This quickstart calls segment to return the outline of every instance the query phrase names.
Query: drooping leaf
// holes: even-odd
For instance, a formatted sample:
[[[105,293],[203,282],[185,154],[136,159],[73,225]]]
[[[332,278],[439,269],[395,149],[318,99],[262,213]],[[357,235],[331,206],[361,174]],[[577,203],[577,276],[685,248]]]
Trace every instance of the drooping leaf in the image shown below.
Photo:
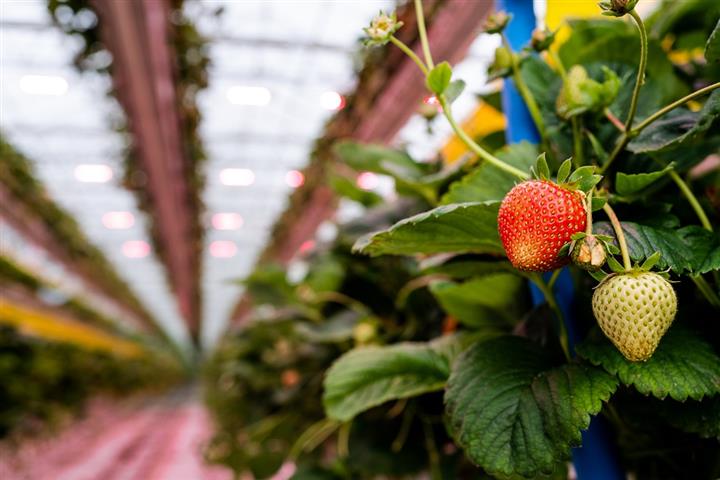
[[[464,253],[470,252],[503,255],[504,251],[497,230],[497,217],[499,202],[473,202],[445,205],[400,221],[389,229],[359,239],[353,247],[353,251],[376,256],[384,254],[405,255],[447,252]]]
[[[720,234],[705,230],[698,226],[688,226],[677,229],[660,226],[652,226],[631,222],[621,222],[622,227],[626,238],[631,259],[637,262],[642,261],[656,252],[660,252],[661,258],[658,263],[658,267],[662,269],[669,268],[678,274],[686,272],[695,273],[705,273],[714,269],[720,268]],[[617,247],[613,229],[609,222],[594,222],[594,232],[612,236]]]
[[[352,350],[338,359],[329,370],[325,379],[323,401],[327,417],[345,422],[359,413],[390,400],[411,397],[425,393],[440,390],[444,387],[450,372],[450,359],[435,349],[431,344],[415,343],[401,343],[382,347],[374,346],[364,347]]]
[[[607,340],[598,341],[588,340],[577,347],[577,353],[594,364],[601,366],[619,378],[622,383],[633,386],[641,393],[662,399],[668,396],[681,402],[689,398],[697,400],[720,393],[720,358],[710,345],[696,334],[678,326],[674,326],[666,333],[652,357],[645,362],[630,362]]]
[[[451,185],[448,191],[441,200],[441,204],[487,201],[501,201],[507,193],[519,181],[516,177],[487,163],[483,163],[469,174]],[[524,171],[529,172],[536,160],[538,155],[537,147],[527,142],[522,142],[505,147],[497,152],[496,156],[503,161]]]
[[[621,195],[630,195],[639,192],[661,178],[673,168],[672,163],[661,170],[647,173],[631,174],[626,174],[621,172],[617,172],[615,186],[616,192]]]
[[[458,283],[447,281],[435,281],[430,286],[430,290],[446,312],[454,317],[462,323],[473,328],[485,327],[508,330],[520,320],[524,309],[522,300],[523,296],[524,280],[520,277],[510,273],[496,273],[472,279],[463,283]]]
[[[708,62],[720,62],[720,18],[717,24],[708,39],[705,48],[705,57]]]
[[[684,109],[677,109],[656,121],[646,128],[634,139],[629,143],[627,149],[635,153],[641,153],[654,152],[666,149],[684,142],[693,140],[708,131],[720,115],[720,90],[715,90],[707,100],[700,112],[694,112]]]
[[[525,338],[507,336],[476,344],[465,351],[454,363],[445,396],[451,432],[470,459],[492,475],[534,477],[544,473],[550,473],[570,456],[570,447],[581,442],[581,430],[588,427],[591,416],[599,412],[603,401],[607,401],[616,388],[618,381],[600,369],[588,365],[568,364],[556,367],[548,352]]]

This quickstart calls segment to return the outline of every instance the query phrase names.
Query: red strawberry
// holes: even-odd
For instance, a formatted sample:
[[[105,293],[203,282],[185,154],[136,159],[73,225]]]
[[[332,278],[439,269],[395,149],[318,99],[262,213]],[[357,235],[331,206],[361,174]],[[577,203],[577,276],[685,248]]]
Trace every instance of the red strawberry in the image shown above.
[[[585,230],[587,218],[583,194],[576,190],[569,190],[547,180],[530,180],[517,185],[506,195],[499,209],[498,224],[501,239],[509,260],[517,269],[529,271],[549,271],[557,268],[568,262],[568,256],[559,258],[558,253],[565,243],[570,242],[573,234]]]

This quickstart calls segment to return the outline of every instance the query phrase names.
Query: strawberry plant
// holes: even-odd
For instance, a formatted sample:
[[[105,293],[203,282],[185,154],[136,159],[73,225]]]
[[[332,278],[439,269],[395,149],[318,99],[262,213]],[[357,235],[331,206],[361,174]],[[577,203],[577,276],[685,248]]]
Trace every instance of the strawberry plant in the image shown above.
[[[623,469],[639,478],[717,478],[720,474],[720,259],[718,165],[720,98],[720,8],[716,1],[664,2],[655,14],[643,20],[635,11],[636,1],[601,2],[606,17],[572,21],[561,45],[553,32],[536,31],[528,48],[513,52],[503,32],[512,18],[499,12],[487,20],[486,32],[503,37],[489,74],[515,83],[541,138],[537,145],[525,142],[498,145],[498,138],[473,138],[462,130],[452,114],[452,103],[465,87],[447,62],[435,64],[424,27],[422,1],[414,1],[422,50],[419,55],[394,36],[403,27],[392,14],[381,14],[366,30],[368,47],[399,47],[417,64],[451,127],[472,155],[454,164],[417,162],[404,151],[346,141],[334,146],[342,167],[332,181],[337,193],[369,207],[364,217],[340,228],[340,237],[327,247],[341,267],[329,270],[324,254],[309,259],[310,272],[304,281],[290,285],[284,275],[260,269],[249,279],[254,321],[227,344],[253,343],[239,351],[225,350],[208,377],[217,402],[224,398],[221,388],[230,384],[240,393],[261,380],[269,383],[216,409],[218,420],[243,417],[237,407],[247,401],[257,412],[222,432],[224,454],[230,449],[250,456],[281,444],[273,469],[289,458],[297,463],[297,478],[414,478],[423,470],[432,478],[567,478],[572,449],[583,444],[583,432],[601,416]],[[392,177],[399,200],[390,206],[352,186],[346,168]],[[300,412],[303,420],[268,445],[271,434],[254,441],[255,450],[244,449],[238,431],[261,429],[263,419]],[[311,364],[295,355],[270,355],[281,339],[291,342],[292,350],[323,351],[322,360]],[[557,294],[560,272],[574,283],[574,298],[563,304]],[[342,281],[310,286],[318,271],[343,272]],[[283,381],[289,368],[301,375],[291,403]],[[260,321],[271,304],[276,330]],[[267,328],[267,340],[254,342],[252,332]],[[247,370],[253,359],[262,373]],[[247,457],[235,470],[248,470]],[[534,307],[530,299],[536,294],[543,297]]]

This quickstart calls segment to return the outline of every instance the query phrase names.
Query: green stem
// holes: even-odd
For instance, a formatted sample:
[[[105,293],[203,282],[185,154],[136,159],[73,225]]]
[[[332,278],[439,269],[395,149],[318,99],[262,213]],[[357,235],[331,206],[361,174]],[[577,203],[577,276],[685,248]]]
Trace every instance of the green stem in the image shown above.
[[[703,227],[707,230],[713,232],[713,227],[699,202],[692,191],[687,184],[674,170],[670,170],[669,174],[672,179],[677,185],[692,207],[699,219]]]
[[[630,108],[625,125],[625,131],[631,131],[633,122],[637,108],[638,99],[640,90],[644,82],[645,73],[647,62],[648,42],[646,30],[643,22],[641,18],[634,9],[629,13],[636,23],[640,32],[641,46],[640,64],[638,70],[636,81],[631,100]]]
[[[579,123],[580,121],[578,117],[574,116],[571,119],[572,132],[573,136],[573,165],[577,168],[583,164],[583,157],[582,144],[581,129]]]
[[[556,269],[551,276],[548,282],[548,286],[551,290],[552,289],[558,278],[561,271],[561,269]]]
[[[426,448],[428,455],[431,478],[431,480],[442,480],[442,474],[440,466],[440,456],[435,443],[435,438],[432,429],[432,425],[428,420],[424,419],[422,421],[424,432]]]
[[[664,115],[676,108],[696,98],[711,92],[716,89],[720,88],[720,81],[691,93],[672,103],[662,108],[645,119],[630,131],[627,131],[623,134],[605,163],[600,170],[600,174],[608,169],[611,164],[619,154],[627,145],[631,139],[638,135],[641,131]]]
[[[338,431],[337,444],[337,452],[339,457],[344,458],[349,455],[349,440],[352,423],[352,420],[341,425]]]
[[[390,41],[399,48],[415,62],[418,66],[425,76],[427,76],[429,72],[427,68],[420,58],[416,55],[414,51],[401,41],[394,36],[390,36]]]
[[[425,59],[427,65],[430,70],[434,69],[434,65],[429,46],[428,38],[426,30],[423,9],[421,0],[415,0],[415,7],[417,19],[418,27],[418,33],[420,38]]]
[[[586,213],[586,229],[585,233],[588,235],[592,235],[592,201],[594,189],[593,187],[588,194],[586,205],[587,210]]]
[[[614,229],[617,238],[623,261],[623,265],[626,271],[630,271],[632,267],[629,255],[625,236],[618,218],[609,203],[605,203],[603,209],[607,215]]]
[[[458,125],[453,116],[449,105],[445,96],[441,94],[438,98],[444,114],[458,138],[474,153],[484,160],[496,167],[525,181],[529,178],[529,174],[500,160],[488,152],[479,145]]]
[[[662,116],[676,108],[696,98],[704,95],[716,89],[720,88],[720,81],[693,92],[670,104],[662,108],[645,119],[636,126],[633,130],[638,133]]]
[[[512,77],[516,87],[526,105],[535,124],[540,134],[541,138],[545,139],[545,128],[543,119],[538,105],[529,89],[521,76],[520,71],[519,64],[516,57],[513,53],[506,35],[502,34],[502,40],[506,49],[512,54],[512,69],[513,73]]]
[[[550,284],[545,282],[540,274],[535,273],[530,275],[528,278],[538,287],[543,294],[547,303],[556,316],[558,323],[558,327],[559,341],[567,360],[571,360],[568,333],[564,321],[564,317],[558,305],[552,288]],[[550,281],[554,283],[554,279],[552,277]],[[557,278],[554,273],[553,277]],[[560,270],[557,270],[558,274]]]
[[[703,295],[714,308],[720,308],[720,297],[716,294],[712,288],[702,276],[699,275],[695,276],[690,276],[690,277]]]

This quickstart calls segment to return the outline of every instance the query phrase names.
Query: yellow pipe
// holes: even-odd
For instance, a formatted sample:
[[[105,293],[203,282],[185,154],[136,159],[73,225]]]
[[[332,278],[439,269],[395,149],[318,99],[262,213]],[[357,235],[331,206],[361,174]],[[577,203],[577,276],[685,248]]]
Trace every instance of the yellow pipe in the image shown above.
[[[132,342],[118,338],[93,327],[37,309],[21,305],[4,299],[0,299],[0,324],[8,324],[17,328],[21,333],[31,336],[39,337],[43,339],[74,344],[89,350],[101,350],[125,357],[137,357],[143,355],[144,351],[140,346]]]

